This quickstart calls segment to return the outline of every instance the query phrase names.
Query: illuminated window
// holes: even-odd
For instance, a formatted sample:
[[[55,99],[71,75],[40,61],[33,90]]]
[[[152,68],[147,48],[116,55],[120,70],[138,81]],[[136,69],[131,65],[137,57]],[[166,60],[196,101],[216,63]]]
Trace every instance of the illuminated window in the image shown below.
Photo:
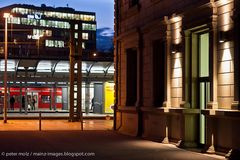
[[[37,15],[39,18],[43,16],[48,17],[54,18],[69,19],[74,20],[91,21],[95,21],[95,16],[93,15],[86,15],[75,13],[77,14],[69,13],[56,12],[50,11],[44,11],[31,9],[23,8],[15,7],[17,8],[13,8],[11,12],[14,13],[25,15],[33,16]]]
[[[11,12],[14,13],[25,15],[33,16],[38,15],[40,15],[37,17],[41,17],[42,15],[48,17],[56,18],[67,19],[76,20],[91,21],[95,21],[95,16],[93,15],[85,15],[84,13],[84,15],[76,13],[77,14],[69,13],[56,12],[50,11],[44,11],[44,12],[40,10],[29,9],[27,8],[23,8],[15,7],[17,8],[13,8]]]
[[[56,103],[62,103],[62,96],[56,96]]]
[[[95,24],[91,24],[83,23],[82,25],[82,29],[85,30],[91,30],[95,31],[96,29],[96,25]]]
[[[89,39],[88,33],[82,33],[82,39],[87,40]]]
[[[48,96],[42,95],[41,98],[42,103],[50,103],[51,99],[51,96]]]
[[[33,29],[33,35],[41,36],[45,36],[49,37],[52,36],[52,31],[51,30],[37,29]]]
[[[52,31],[50,30],[45,30],[45,35],[43,36],[48,36],[48,37],[52,36]]]
[[[45,42],[45,46],[48,47],[62,48],[64,47],[64,41],[52,40],[46,40]]]
[[[82,48],[85,49],[86,47],[84,42],[82,42]]]
[[[75,24],[75,28],[74,26],[75,30],[78,30],[78,24]]]
[[[8,20],[8,23],[18,24],[22,23],[21,22],[19,17],[14,17],[6,19]]]
[[[74,34],[74,38],[76,38],[77,40],[78,36],[78,33],[75,32]]]

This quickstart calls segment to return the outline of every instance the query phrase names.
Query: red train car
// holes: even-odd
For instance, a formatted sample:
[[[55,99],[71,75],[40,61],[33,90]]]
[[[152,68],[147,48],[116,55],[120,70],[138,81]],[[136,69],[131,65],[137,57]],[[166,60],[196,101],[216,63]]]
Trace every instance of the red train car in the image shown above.
[[[27,99],[26,97],[27,103],[31,103],[32,99],[36,100],[35,101],[35,109],[51,109],[55,105],[57,109],[62,109],[62,88],[47,88],[37,87],[33,88],[27,88]],[[21,99],[20,96],[20,88],[12,88],[14,87],[10,88],[10,97],[14,96],[15,100],[14,108],[19,108]],[[25,88],[22,88],[22,96],[25,96]],[[55,101],[54,99],[55,96]]]

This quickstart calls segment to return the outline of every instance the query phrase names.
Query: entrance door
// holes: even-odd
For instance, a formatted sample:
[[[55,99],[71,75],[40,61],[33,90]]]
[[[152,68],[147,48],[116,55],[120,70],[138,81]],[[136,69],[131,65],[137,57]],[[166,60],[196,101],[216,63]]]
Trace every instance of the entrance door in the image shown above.
[[[199,94],[198,92],[199,98],[199,104],[200,113],[204,108],[205,110],[208,102],[209,102],[210,98],[210,91],[209,72],[209,33],[205,33],[203,34],[199,34],[198,43],[199,48],[198,51],[198,60],[199,58],[198,65],[198,72]],[[200,114],[199,120],[199,143],[204,145],[206,141],[205,132],[206,134],[206,129],[205,116],[202,114]]]
[[[209,102],[210,98],[210,83],[208,77],[203,77],[205,78],[200,78],[199,93],[200,91],[199,96],[199,103],[200,111],[204,109],[206,109],[207,103]],[[202,114],[200,114],[199,127],[200,134],[199,135],[200,144],[205,144],[205,138],[206,140],[205,135],[206,131],[205,128],[206,124],[205,123],[205,116]]]

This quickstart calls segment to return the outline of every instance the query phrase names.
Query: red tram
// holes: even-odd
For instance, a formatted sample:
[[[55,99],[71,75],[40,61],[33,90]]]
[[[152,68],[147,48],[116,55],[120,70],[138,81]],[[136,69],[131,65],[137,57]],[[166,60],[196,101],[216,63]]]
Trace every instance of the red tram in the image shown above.
[[[26,99],[28,103],[33,99],[35,100],[35,109],[50,109],[55,103],[56,108],[58,109],[62,109],[62,88],[48,88],[36,87],[34,88],[27,88],[27,99]],[[21,99],[20,96],[20,88],[10,88],[10,97],[14,96],[15,100],[14,108],[19,108]],[[22,96],[25,96],[25,88],[22,88]],[[3,90],[3,88],[0,89]],[[55,96],[55,101],[54,99]]]

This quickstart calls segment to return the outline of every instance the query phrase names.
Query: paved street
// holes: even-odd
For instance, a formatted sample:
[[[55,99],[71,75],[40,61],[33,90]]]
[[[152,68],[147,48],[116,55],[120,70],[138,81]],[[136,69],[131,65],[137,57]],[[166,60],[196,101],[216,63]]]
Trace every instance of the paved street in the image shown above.
[[[84,120],[84,131],[80,131],[79,122],[71,123],[65,121],[53,120],[45,121],[45,130],[43,124],[43,131],[37,131],[37,127],[31,130],[30,128],[37,125],[37,121],[23,120],[21,121],[9,120],[7,124],[0,123],[0,129],[1,127],[0,136],[1,141],[0,150],[1,152],[0,159],[11,159],[9,160],[22,159],[24,160],[29,159],[33,160],[44,159],[58,159],[60,160],[65,159],[98,160],[213,160],[224,159],[216,155],[215,157],[194,152],[192,152],[177,148],[172,145],[166,145],[159,143],[149,141],[134,137],[131,137],[119,134],[111,130],[112,124],[112,120]]]

